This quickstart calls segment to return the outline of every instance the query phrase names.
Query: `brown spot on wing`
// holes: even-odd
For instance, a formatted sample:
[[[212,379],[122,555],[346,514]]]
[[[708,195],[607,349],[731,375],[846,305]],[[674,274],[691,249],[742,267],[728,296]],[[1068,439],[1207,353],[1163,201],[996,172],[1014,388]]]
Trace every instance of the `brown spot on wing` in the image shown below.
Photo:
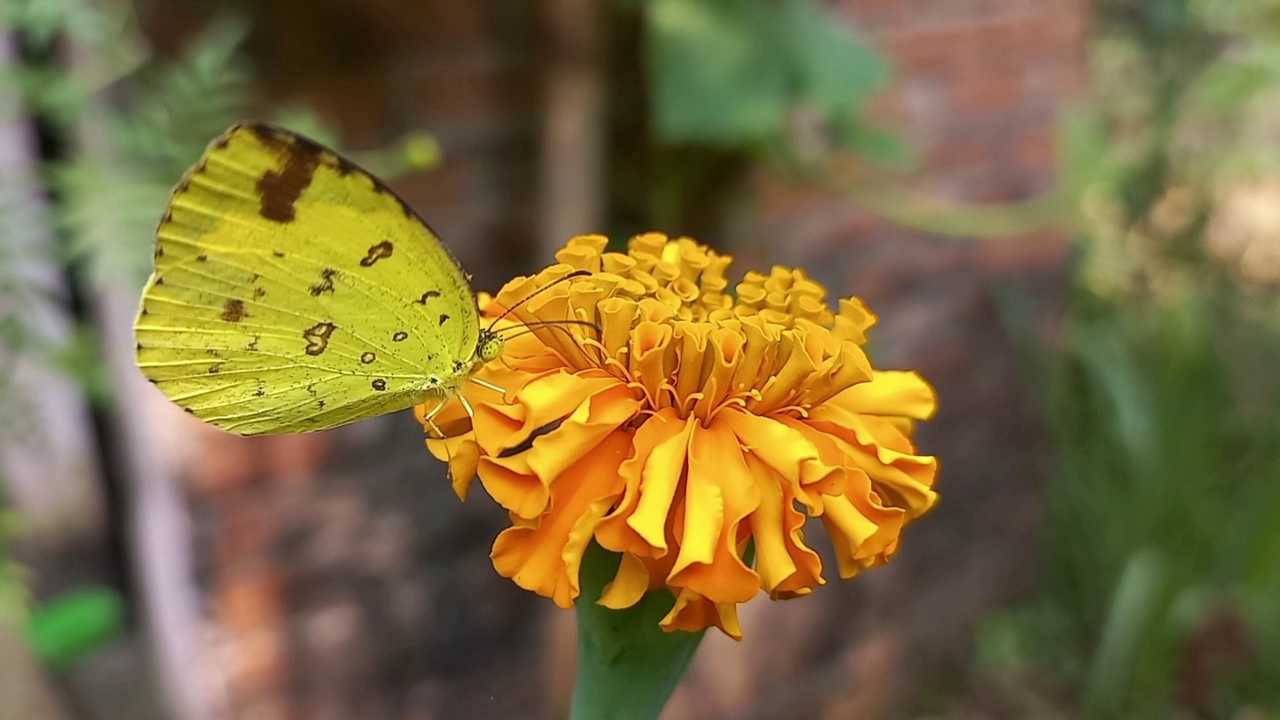
[[[311,184],[316,168],[320,165],[321,155],[317,147],[308,143],[294,142],[292,137],[255,128],[259,138],[283,163],[278,169],[268,171],[258,180],[257,189],[260,201],[260,214],[263,218],[280,223],[291,223],[296,217],[295,204],[305,189]]]
[[[389,257],[392,255],[394,247],[390,240],[386,240],[374,245],[369,248],[365,257],[360,261],[360,265],[364,267],[370,267],[380,259]]]
[[[414,301],[415,303],[425,305],[429,299],[440,297],[440,293],[435,290],[429,290],[424,292],[419,299]]]
[[[320,281],[310,287],[309,291],[312,296],[318,296],[326,292],[332,294],[334,291],[334,279],[337,275],[337,270],[330,268],[322,268]]]
[[[206,253],[201,253],[196,256],[196,260],[199,262],[206,262],[208,258]]]
[[[255,287],[254,294],[255,298],[259,298],[263,297],[267,294],[265,288],[259,287]]]
[[[369,364],[375,361],[376,357],[375,353],[371,351],[365,351],[361,356],[360,360],[364,364]]]
[[[233,323],[238,323],[248,316],[242,300],[235,298],[229,298],[225,301],[223,312],[221,316],[222,320]]]
[[[402,330],[394,333],[392,340],[395,342],[400,342],[408,338],[408,333]]]
[[[340,155],[334,154],[334,170],[340,177],[344,177],[356,171],[357,167],[350,161]]]
[[[274,257],[279,258],[283,258],[285,257],[285,253],[281,251],[277,250],[273,250],[272,253]]]
[[[375,378],[371,383],[372,388],[375,390],[382,391],[386,391],[386,383],[385,379],[381,378]]]
[[[336,327],[332,322],[321,322],[306,329],[301,335],[307,342],[305,350],[306,354],[314,356],[319,355],[325,351],[329,339]]]
[[[441,327],[451,317],[447,314],[440,314],[438,319],[438,323]]]

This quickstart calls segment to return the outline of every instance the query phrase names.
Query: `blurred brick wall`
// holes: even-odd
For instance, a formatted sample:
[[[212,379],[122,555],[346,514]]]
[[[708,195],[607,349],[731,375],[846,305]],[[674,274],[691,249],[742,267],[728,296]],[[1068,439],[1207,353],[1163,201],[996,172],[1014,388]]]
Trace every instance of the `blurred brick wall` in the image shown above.
[[[872,340],[880,364],[919,368],[939,386],[943,411],[922,433],[926,449],[942,457],[942,504],[908,534],[898,561],[853,583],[837,584],[808,599],[758,613],[744,646],[710,642],[693,676],[699,692],[684,692],[671,716],[762,717],[779,697],[803,692],[810,717],[888,717],[912,684],[901,679],[918,648],[963,647],[976,615],[1026,584],[1037,505],[1038,452],[1027,404],[1016,389],[1017,370],[989,292],[991,282],[1016,282],[1039,298],[1052,299],[1065,244],[1052,234],[987,241],[936,237],[890,223],[824,192],[788,186],[762,173],[754,178],[756,216],[749,229],[729,242],[741,256],[740,269],[777,262],[804,265],[838,294],[863,294],[883,319]],[[422,680],[436,671],[420,646],[442,620],[488,633],[497,649],[535,601],[492,573],[483,558],[498,523],[482,498],[457,507],[407,428],[387,455],[367,454],[358,462],[319,459],[331,450],[326,435],[248,443],[219,435],[192,490],[207,527],[205,572],[235,718],[346,718],[484,717],[450,705],[452,696],[497,697],[521,717],[537,716],[540,676],[527,656],[507,652],[496,661],[521,679],[496,689],[487,678]],[[436,0],[269,0],[251,6],[255,29],[250,46],[272,102],[307,104],[338,129],[353,150],[380,147],[407,130],[428,129],[444,146],[444,166],[390,182],[449,242],[483,288],[533,264],[540,67],[536,3]],[[1083,81],[1088,12],[1085,0],[839,0],[832,5],[858,25],[896,64],[891,92],[877,100],[876,113],[903,133],[920,160],[912,189],[954,200],[981,202],[1022,200],[1050,190],[1054,180],[1053,133],[1056,116]],[[433,522],[465,526],[477,542],[463,547],[475,571],[435,595],[426,565],[461,559],[457,539],[441,540]],[[406,506],[389,489],[376,501],[361,475],[393,477],[421,496]],[[172,27],[192,28],[191,4],[170,2],[162,15]],[[496,597],[487,605],[451,610],[441,605],[450,598]],[[375,425],[357,440],[386,442],[386,425]],[[737,671],[775,679],[745,689]],[[154,38],[181,37],[158,23]],[[788,637],[771,636],[768,627],[787,627]],[[318,467],[337,468],[317,480]]]
[[[260,4],[253,48],[273,103],[291,102],[314,109],[326,122],[340,130],[347,148],[358,150],[384,146],[407,131],[426,130],[438,139],[444,151],[444,166],[392,180],[391,184],[441,234],[483,287],[526,266],[536,226],[534,181],[539,93],[536,3],[492,0],[384,0],[360,3],[337,0],[271,0]]]

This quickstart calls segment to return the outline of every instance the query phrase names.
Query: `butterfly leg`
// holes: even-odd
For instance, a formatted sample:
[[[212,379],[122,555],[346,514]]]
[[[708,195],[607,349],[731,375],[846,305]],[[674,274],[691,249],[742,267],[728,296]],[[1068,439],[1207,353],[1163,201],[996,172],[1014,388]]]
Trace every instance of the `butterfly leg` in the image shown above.
[[[441,401],[423,416],[423,421],[434,435],[435,439],[444,439],[445,436],[442,430],[434,424],[433,419],[445,406],[446,401]]]
[[[446,440],[444,433],[439,427],[435,425],[432,419],[446,403],[443,401],[424,416],[424,421],[433,435],[433,439]],[[447,441],[444,445],[446,456],[445,462],[446,464],[446,476],[451,485],[453,481],[452,468],[452,456]]]
[[[465,396],[460,393],[456,396],[471,420],[474,428],[475,413],[473,408]]]

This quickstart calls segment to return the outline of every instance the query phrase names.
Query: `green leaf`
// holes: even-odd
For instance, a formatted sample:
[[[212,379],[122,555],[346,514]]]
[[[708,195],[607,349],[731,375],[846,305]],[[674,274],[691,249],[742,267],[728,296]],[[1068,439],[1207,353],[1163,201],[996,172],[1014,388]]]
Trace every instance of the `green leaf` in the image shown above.
[[[807,0],[787,0],[780,5],[783,24],[780,32],[789,44],[793,73],[796,80],[799,97],[819,108],[830,120],[854,112],[860,103],[883,84],[888,74],[886,61],[858,37],[848,22],[823,11]]]
[[[654,135],[665,144],[698,143],[760,151],[787,145],[789,115],[799,107],[817,112],[824,126],[837,136],[854,121],[860,104],[887,78],[887,65],[845,22],[831,16],[810,0],[780,0],[771,3],[754,0],[650,0],[646,17],[646,49],[651,97],[650,109]],[[843,146],[875,152],[877,160],[897,161],[906,153],[884,133],[862,129],[837,139]]]
[[[788,92],[787,58],[771,29],[771,14],[766,5],[748,0],[651,0],[646,15],[648,69],[650,73],[652,116],[656,136],[668,142],[704,142],[712,144],[738,144],[760,140],[781,132],[787,108]]]
[[[80,658],[119,635],[124,630],[124,605],[118,594],[106,587],[87,587],[70,592],[35,610],[29,618],[26,636],[37,656],[56,669],[65,669]]]

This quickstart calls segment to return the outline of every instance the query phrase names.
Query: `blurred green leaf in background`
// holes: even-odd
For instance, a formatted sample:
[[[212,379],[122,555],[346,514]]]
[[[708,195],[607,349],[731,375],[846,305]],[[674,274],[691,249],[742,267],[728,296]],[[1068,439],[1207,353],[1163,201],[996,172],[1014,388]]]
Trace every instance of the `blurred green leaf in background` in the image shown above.
[[[1099,2],[1099,34],[1092,47],[1095,82],[1066,142],[1066,185],[1075,188],[1072,229],[1080,237],[1067,313],[1050,348],[1027,354],[1027,385],[1037,392],[1052,447],[1038,595],[1026,604],[989,617],[979,636],[977,660],[996,675],[1014,668],[1051,678],[1074,693],[1081,718],[1232,717],[1251,710],[1266,718],[1280,713],[1280,502],[1280,298],[1280,227],[1252,207],[1280,207],[1280,145],[1274,132],[1280,125],[1280,14],[1273,3],[1163,0],[1151,3]],[[1004,303],[1011,330],[1033,347],[1032,328],[1020,326],[1014,296]]]

